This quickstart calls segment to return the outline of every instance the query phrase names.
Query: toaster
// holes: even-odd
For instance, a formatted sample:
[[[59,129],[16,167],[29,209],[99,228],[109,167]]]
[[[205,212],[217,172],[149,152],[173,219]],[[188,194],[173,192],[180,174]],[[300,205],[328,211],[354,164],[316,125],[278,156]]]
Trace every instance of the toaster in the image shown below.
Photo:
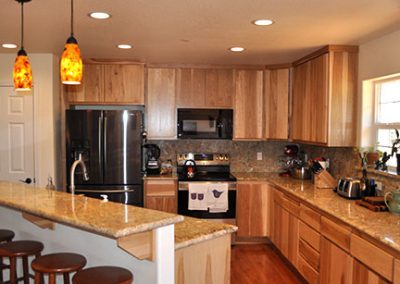
[[[362,195],[361,194],[361,188],[360,179],[346,178],[340,178],[338,182],[337,189],[337,193],[341,196],[350,199],[361,199]]]

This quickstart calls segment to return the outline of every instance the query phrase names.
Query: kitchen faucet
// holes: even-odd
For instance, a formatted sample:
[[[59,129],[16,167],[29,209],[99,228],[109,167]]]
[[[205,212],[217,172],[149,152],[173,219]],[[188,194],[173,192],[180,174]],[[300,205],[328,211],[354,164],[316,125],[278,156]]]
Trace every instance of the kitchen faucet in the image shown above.
[[[75,195],[75,180],[74,182],[75,175],[75,171],[78,165],[81,165],[83,172],[83,176],[85,181],[89,180],[89,177],[86,166],[84,162],[82,157],[82,153],[79,153],[78,159],[74,161],[71,167],[70,172],[70,190],[71,194]]]

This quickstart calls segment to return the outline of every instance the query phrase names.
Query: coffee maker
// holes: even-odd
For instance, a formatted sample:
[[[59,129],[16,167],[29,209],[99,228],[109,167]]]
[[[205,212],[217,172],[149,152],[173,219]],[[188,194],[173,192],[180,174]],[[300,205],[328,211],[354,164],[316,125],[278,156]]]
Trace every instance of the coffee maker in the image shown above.
[[[155,144],[144,144],[143,147],[145,151],[145,171],[147,175],[159,175],[160,173],[160,163],[159,159],[160,155],[160,148]]]

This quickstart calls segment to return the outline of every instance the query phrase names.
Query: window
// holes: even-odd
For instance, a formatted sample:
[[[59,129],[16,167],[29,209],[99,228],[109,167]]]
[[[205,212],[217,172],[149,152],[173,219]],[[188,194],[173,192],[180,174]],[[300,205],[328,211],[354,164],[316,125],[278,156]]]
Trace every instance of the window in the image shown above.
[[[375,114],[374,133],[376,140],[377,149],[383,152],[386,152],[390,155],[392,151],[392,143],[396,138],[396,134],[394,129],[398,129],[400,132],[400,76],[388,79],[376,81],[374,85],[375,96]],[[391,169],[395,168],[397,164],[395,156],[390,158],[387,164]]]

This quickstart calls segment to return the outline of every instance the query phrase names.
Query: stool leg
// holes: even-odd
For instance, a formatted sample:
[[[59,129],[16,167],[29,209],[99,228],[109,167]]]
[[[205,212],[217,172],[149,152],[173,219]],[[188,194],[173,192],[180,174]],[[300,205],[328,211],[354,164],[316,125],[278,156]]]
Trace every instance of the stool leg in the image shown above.
[[[49,282],[47,283],[51,284],[55,284],[55,276],[57,276],[53,273],[50,273],[49,276]]]
[[[41,284],[44,282],[41,282],[41,273],[35,271],[34,278],[34,284]]]
[[[23,264],[23,274],[24,284],[29,284],[29,273],[28,258],[29,257],[25,256],[22,258]]]
[[[3,281],[3,270],[4,262],[3,264],[3,259],[1,256],[0,261],[0,283],[4,282]]]
[[[64,284],[70,284],[70,282],[69,273],[64,273],[63,276],[64,280],[63,278],[64,281]]]
[[[17,277],[16,272],[16,258],[14,257],[10,257],[10,284],[16,284],[17,281],[16,280]]]

